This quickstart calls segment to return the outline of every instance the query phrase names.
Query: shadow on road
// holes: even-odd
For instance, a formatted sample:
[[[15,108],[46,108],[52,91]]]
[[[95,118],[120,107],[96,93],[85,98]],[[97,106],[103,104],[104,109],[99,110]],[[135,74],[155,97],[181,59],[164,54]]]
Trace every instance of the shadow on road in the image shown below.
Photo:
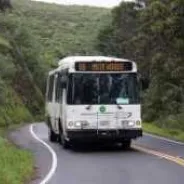
[[[86,153],[97,152],[123,152],[127,153],[134,152],[139,152],[133,148],[125,149],[122,145],[114,144],[82,144],[78,145],[80,144],[75,144],[70,147],[70,150],[74,152]]]

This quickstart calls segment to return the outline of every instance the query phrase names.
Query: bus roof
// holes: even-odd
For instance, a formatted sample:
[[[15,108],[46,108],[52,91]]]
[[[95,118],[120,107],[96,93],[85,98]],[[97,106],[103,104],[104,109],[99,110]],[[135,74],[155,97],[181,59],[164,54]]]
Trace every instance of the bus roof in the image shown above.
[[[58,68],[56,68],[56,69],[49,72],[49,74],[51,74],[58,71],[65,69],[69,69],[73,67],[76,61],[77,62],[90,62],[97,61],[95,62],[108,61],[106,62],[111,61],[120,61],[124,62],[128,61],[133,63],[135,68],[136,68],[136,63],[133,61],[127,59],[114,57],[100,56],[69,56],[64,58],[60,60],[59,60],[58,64]]]
[[[71,57],[66,57],[59,61],[58,65],[60,66],[66,63],[68,64],[70,63],[74,63],[79,61],[83,62],[98,61],[96,62],[100,61],[98,62],[103,61],[110,61],[114,60],[119,61],[130,61],[126,59],[112,57],[100,56],[69,56]]]

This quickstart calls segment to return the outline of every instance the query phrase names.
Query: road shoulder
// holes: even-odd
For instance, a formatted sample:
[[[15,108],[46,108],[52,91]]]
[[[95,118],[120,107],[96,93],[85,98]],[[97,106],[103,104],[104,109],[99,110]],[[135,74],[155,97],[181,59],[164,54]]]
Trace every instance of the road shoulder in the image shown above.
[[[160,128],[157,126],[151,123],[143,123],[143,127],[144,131],[145,132],[153,135],[160,136],[161,139],[166,138],[171,141],[179,142],[184,145],[184,132],[180,130],[166,129]]]
[[[12,183],[21,184],[25,182],[27,183],[32,180],[32,177],[34,174],[33,158],[32,154],[28,150],[22,149],[14,143],[14,142],[9,136],[9,131],[15,130],[13,129],[16,127],[12,127],[7,129],[3,128],[0,129],[0,175],[0,179],[1,183]]]
[[[22,149],[27,151],[31,153],[33,157],[33,162],[35,173],[34,171],[34,176],[32,177],[32,181],[30,181],[30,184],[37,184],[42,182],[50,170],[50,169],[52,162],[52,156],[45,146],[41,144],[31,135],[30,130],[30,125],[26,125],[13,131],[9,132],[8,137],[15,145]],[[46,137],[40,138],[43,139],[47,139]]]

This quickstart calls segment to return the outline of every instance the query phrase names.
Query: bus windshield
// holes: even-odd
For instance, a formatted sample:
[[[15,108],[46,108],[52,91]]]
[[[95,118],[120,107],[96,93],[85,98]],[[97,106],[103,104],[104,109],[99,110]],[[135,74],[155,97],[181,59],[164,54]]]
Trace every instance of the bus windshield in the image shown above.
[[[140,102],[138,82],[137,78],[137,74],[135,73],[107,74],[94,74],[74,73],[69,75],[67,99],[67,104],[74,105],[80,105],[111,104],[139,104]]]

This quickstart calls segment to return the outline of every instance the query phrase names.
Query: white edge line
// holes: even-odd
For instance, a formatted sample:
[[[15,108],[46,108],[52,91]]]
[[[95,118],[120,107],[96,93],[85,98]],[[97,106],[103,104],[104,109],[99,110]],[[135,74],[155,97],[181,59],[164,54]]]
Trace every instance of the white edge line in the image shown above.
[[[158,139],[166,141],[172,143],[180,145],[184,145],[184,143],[177,141],[176,141],[166,138],[160,136],[154,135],[148,133],[144,133],[144,135],[152,137]]]
[[[40,184],[44,184],[48,183],[55,173],[57,166],[57,156],[54,150],[45,142],[38,137],[35,133],[33,129],[34,125],[32,125],[34,124],[30,125],[29,130],[31,134],[35,139],[46,147],[52,155],[52,163],[51,168],[49,172],[45,177],[40,183]]]

